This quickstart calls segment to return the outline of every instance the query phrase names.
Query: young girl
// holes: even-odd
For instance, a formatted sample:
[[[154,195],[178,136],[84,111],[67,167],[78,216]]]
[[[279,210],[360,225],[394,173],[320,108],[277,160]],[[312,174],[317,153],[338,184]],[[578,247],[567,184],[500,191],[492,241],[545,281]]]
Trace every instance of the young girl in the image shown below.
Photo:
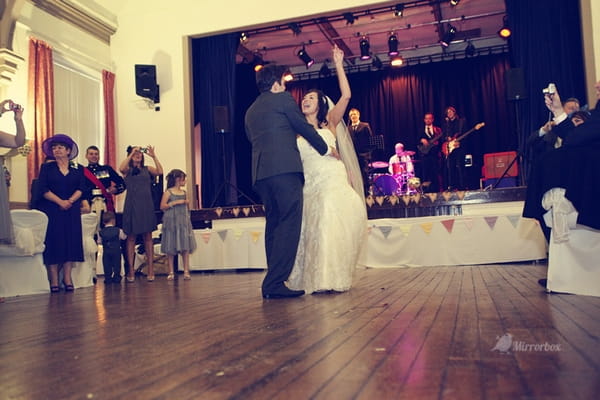
[[[174,280],[174,269],[173,262],[175,254],[181,254],[184,266],[184,280],[191,280],[189,268],[189,254],[193,252],[196,248],[196,243],[192,228],[188,207],[189,201],[184,189],[186,178],[186,174],[182,171],[178,169],[174,169],[166,175],[167,183],[167,189],[164,193],[161,200],[160,207],[163,212],[161,250],[163,254],[167,254],[169,273],[167,279]]]

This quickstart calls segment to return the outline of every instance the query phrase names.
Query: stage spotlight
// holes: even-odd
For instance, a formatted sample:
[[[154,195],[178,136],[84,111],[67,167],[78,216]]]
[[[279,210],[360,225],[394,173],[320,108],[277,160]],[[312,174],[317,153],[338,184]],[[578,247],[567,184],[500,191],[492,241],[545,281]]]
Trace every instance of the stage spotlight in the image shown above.
[[[388,41],[388,54],[389,56],[393,56],[398,55],[398,41],[397,36],[393,33],[389,36]]]
[[[291,71],[288,71],[284,73],[283,78],[285,82],[289,82],[293,80],[293,73],[292,75]]]
[[[399,67],[403,65],[404,63],[404,61],[402,57],[398,56],[394,57],[390,60],[390,65],[393,67]]]
[[[465,49],[465,57],[471,57],[475,56],[476,53],[476,49],[474,45],[469,41]]]
[[[446,31],[442,37],[442,38],[439,43],[444,47],[448,47],[454,38],[457,31],[457,29],[453,26],[449,24]]]
[[[331,76],[331,71],[327,65],[327,64],[328,63],[324,62],[321,67],[319,71],[319,77],[322,77],[326,78]]]
[[[380,70],[383,68],[383,64],[379,57],[376,55],[374,55],[372,62],[373,67],[379,70]]]
[[[371,58],[370,51],[370,44],[367,38],[363,37],[360,41],[359,43],[360,49],[360,54],[361,52],[360,59],[363,60],[367,60]]]
[[[498,34],[501,38],[506,39],[510,37],[512,33],[512,32],[509,26],[508,25],[508,21],[506,16],[504,16],[503,21],[503,26],[498,32]]]
[[[248,35],[244,32],[242,32],[239,39],[241,43],[245,43],[248,39]]]
[[[302,32],[300,25],[297,23],[292,23],[288,24],[288,28],[289,27],[291,31],[292,29],[293,34],[297,36],[298,35]]]
[[[253,64],[253,68],[255,72],[257,72],[261,70],[264,67],[265,63],[260,53],[255,53],[254,55]]]
[[[314,63],[314,59],[311,58],[306,51],[304,47],[302,49],[298,51],[297,55],[305,64],[307,69],[311,67]]]
[[[346,21],[347,26],[348,25],[352,25],[355,21],[357,18],[350,12],[346,13],[344,13],[343,16]]]
[[[396,4],[394,10],[394,14],[396,17],[400,17],[403,16],[403,12],[405,7],[405,5],[401,3],[400,4]]]
[[[460,0],[450,0],[449,2],[451,6],[457,6],[460,2]]]

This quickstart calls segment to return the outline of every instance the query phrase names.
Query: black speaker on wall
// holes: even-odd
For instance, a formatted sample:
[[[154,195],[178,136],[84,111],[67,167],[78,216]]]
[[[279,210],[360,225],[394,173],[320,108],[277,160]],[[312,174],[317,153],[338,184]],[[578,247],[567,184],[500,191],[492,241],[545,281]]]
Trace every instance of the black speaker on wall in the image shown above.
[[[527,94],[525,84],[524,72],[522,68],[513,68],[505,71],[505,79],[506,95],[508,100],[519,100],[527,98]]]
[[[135,74],[136,94],[142,97],[150,99],[155,103],[160,103],[159,94],[159,86],[156,80],[156,65],[149,65],[135,64]]]
[[[215,106],[213,112],[215,132],[220,133],[230,132],[228,106]]]

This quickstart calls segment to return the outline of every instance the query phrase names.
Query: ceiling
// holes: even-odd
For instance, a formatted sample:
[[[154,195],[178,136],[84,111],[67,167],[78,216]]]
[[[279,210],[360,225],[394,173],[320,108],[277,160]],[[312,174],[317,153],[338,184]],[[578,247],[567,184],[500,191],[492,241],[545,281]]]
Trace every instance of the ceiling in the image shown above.
[[[364,37],[369,41],[371,56],[377,55],[384,67],[389,64],[388,41],[391,31],[397,36],[399,50],[405,65],[465,57],[465,49],[470,41],[475,49],[471,56],[507,51],[507,42],[496,34],[504,23],[505,11],[505,0],[460,0],[455,6],[448,0],[418,0],[420,1],[386,2],[371,6],[285,21],[276,25],[245,30],[246,39],[239,42],[237,63],[252,63],[261,59],[290,66],[296,78],[299,74],[309,78],[318,76],[324,62],[331,68],[331,47],[336,43],[345,53],[346,67],[350,72],[381,67],[373,66],[373,59],[360,60],[360,42]],[[441,46],[439,42],[447,31],[450,24],[457,29],[454,37],[447,48]],[[296,55],[303,47],[316,62],[309,68]],[[402,16],[395,15],[397,9],[402,9]]]

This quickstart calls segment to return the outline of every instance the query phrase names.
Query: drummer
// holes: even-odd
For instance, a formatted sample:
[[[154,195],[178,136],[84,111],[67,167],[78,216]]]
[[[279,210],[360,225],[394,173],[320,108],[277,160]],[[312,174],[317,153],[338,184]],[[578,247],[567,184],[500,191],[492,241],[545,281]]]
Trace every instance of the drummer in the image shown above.
[[[401,175],[403,174],[408,177],[414,177],[414,166],[413,162],[412,157],[415,153],[414,151],[405,151],[403,143],[398,142],[395,146],[395,154],[389,158],[389,163],[388,170],[390,174],[395,175]]]

